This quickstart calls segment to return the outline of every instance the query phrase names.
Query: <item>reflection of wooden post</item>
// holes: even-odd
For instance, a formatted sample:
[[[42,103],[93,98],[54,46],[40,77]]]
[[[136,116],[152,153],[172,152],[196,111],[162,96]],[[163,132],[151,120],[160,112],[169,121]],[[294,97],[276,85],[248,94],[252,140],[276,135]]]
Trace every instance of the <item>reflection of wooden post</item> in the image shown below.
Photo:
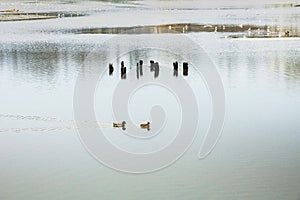
[[[140,60],[139,63],[140,71],[139,69],[140,72],[140,76],[143,76],[143,60]]]
[[[177,77],[178,75],[178,62],[176,61],[177,62],[173,62],[173,76]]]
[[[113,75],[114,67],[113,69],[113,64],[109,64],[109,74],[110,76]]]
[[[140,72],[139,71],[139,63],[137,63],[136,71],[137,79],[139,79]]]
[[[126,79],[126,67],[124,65],[124,61],[121,61],[121,79]]]
[[[188,64],[189,63],[185,62],[183,64],[183,74],[184,76],[188,76]]]
[[[150,71],[154,71],[154,61],[152,60],[150,60]]]
[[[159,75],[159,63],[157,62],[155,63],[154,64],[154,78],[157,78]]]

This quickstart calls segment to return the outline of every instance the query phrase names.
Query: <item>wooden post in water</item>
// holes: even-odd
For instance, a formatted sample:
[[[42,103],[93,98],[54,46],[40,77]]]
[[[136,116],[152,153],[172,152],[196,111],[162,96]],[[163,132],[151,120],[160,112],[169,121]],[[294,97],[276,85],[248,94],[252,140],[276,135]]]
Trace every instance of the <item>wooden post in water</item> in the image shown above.
[[[140,60],[139,63],[139,68],[140,66],[139,72],[140,70],[140,76],[143,76],[143,60]]]
[[[154,61],[152,60],[150,60],[150,70],[151,72],[154,71]]]
[[[173,76],[177,77],[178,75],[178,62],[176,61],[177,62],[173,62]]]
[[[109,66],[109,74],[110,76],[114,74],[113,73],[114,69],[113,64],[110,63]]]
[[[124,61],[121,61],[121,79],[126,79],[126,67],[124,65]]]
[[[184,76],[188,76],[188,64],[189,63],[185,62],[183,64],[183,74]]]

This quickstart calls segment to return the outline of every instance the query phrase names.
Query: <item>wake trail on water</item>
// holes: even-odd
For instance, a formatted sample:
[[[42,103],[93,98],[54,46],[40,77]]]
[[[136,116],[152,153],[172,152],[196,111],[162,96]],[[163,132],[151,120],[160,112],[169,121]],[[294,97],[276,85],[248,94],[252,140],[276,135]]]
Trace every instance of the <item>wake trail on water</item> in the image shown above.
[[[93,130],[103,128],[113,128],[112,123],[108,123],[96,121],[89,121],[87,120],[75,123],[75,120],[64,119],[60,119],[55,117],[49,117],[33,115],[18,115],[4,114],[0,114],[0,122],[2,120],[1,119],[8,120],[20,120],[25,121],[27,120],[41,122],[55,122],[64,123],[60,126],[48,127],[36,127],[8,128],[1,128],[0,126],[0,133],[13,133],[34,132],[45,132],[60,131],[77,130],[82,129],[89,130],[89,129]]]

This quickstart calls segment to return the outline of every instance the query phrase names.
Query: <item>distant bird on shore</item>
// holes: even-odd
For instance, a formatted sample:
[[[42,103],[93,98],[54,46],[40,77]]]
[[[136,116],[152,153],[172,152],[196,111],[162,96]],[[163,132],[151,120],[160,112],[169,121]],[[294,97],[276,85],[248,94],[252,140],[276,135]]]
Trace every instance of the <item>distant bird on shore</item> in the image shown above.
[[[290,32],[289,31],[285,31],[285,37],[289,37],[290,36]]]

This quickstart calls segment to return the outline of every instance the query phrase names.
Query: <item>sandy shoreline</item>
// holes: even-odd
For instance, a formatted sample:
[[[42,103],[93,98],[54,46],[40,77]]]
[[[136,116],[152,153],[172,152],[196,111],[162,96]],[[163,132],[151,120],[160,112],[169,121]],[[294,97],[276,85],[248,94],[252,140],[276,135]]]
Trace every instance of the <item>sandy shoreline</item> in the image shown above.
[[[48,16],[33,14],[0,14],[0,21],[13,21],[30,20],[47,19],[57,18],[57,16]]]
[[[66,13],[51,12],[35,13],[19,13],[21,12],[15,13],[8,13],[0,12],[0,22],[3,21],[14,21],[31,20],[35,20],[50,19],[57,18],[70,17],[74,17],[83,16],[82,14]]]

